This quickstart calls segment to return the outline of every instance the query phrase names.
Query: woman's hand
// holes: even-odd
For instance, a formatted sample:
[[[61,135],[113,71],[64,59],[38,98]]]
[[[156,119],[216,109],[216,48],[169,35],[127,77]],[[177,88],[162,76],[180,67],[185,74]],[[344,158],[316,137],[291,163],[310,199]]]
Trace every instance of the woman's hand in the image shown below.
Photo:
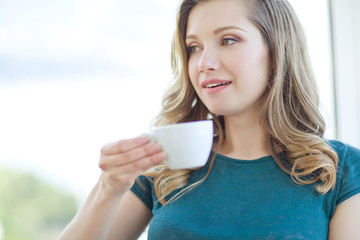
[[[122,140],[105,145],[101,150],[101,153],[99,165],[102,171],[100,179],[103,190],[111,195],[122,194],[131,188],[136,178],[142,173],[150,168],[159,164],[164,161],[166,157],[159,143],[152,143],[148,137],[141,136],[132,139]]]
[[[84,204],[72,221],[58,238],[59,240],[72,239],[107,239],[116,214],[120,214],[133,221],[124,221],[111,231],[112,236],[131,236],[140,234],[138,225],[140,224],[145,226],[151,218],[151,212],[141,201],[134,196],[135,200],[125,200],[125,209],[129,211],[119,212],[119,204],[127,196],[133,197],[131,194],[125,194],[131,187],[137,177],[146,170],[164,161],[166,157],[158,143],[151,143],[149,138],[145,137],[138,137],[132,139],[122,140],[105,145],[101,150],[101,155],[99,165],[102,171],[99,180],[92,190]]]

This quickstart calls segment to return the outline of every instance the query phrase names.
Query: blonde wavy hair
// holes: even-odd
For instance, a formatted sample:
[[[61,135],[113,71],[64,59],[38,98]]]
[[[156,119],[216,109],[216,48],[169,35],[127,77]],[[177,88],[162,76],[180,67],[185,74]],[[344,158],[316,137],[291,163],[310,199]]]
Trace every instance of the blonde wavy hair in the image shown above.
[[[319,101],[316,85],[307,51],[306,42],[302,28],[295,13],[287,0],[247,0],[250,20],[259,29],[268,48],[270,59],[271,71],[267,89],[262,101],[261,123],[266,130],[273,157],[281,169],[290,175],[294,182],[298,184],[311,184],[316,183],[316,190],[323,195],[335,186],[338,161],[337,153],[324,141],[325,122],[319,111]],[[171,55],[172,59],[173,79],[163,99],[162,110],[154,120],[153,125],[157,126],[198,120],[213,119],[214,123],[214,146],[223,143],[225,136],[225,128],[223,116],[213,115],[199,99],[190,81],[188,73],[188,54],[185,41],[188,17],[192,9],[200,2],[206,2],[212,0],[183,0],[178,10],[177,27],[173,38]],[[159,202],[165,205],[174,201],[203,182],[207,177],[211,170],[216,154],[213,154],[208,171],[204,178],[193,184],[186,187],[192,169],[174,171],[167,168],[165,164],[160,165],[148,171],[145,175],[152,177],[156,195]],[[278,156],[279,148],[285,155],[287,163]],[[169,195],[175,190],[183,188],[180,192],[168,199]]]

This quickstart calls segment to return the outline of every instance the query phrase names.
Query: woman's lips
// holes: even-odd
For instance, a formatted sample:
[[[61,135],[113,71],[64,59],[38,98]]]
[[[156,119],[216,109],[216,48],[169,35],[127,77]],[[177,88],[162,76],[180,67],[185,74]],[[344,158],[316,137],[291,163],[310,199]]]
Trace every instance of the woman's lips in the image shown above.
[[[233,81],[218,79],[211,79],[209,80],[204,80],[201,84],[201,85],[204,89],[206,93],[211,94],[213,94],[221,91],[228,87],[232,82]]]

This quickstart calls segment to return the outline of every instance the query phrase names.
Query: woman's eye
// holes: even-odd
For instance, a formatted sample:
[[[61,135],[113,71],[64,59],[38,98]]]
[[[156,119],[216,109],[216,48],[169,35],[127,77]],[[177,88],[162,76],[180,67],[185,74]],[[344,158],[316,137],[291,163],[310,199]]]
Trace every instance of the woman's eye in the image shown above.
[[[224,38],[222,41],[222,45],[231,45],[235,43],[236,41],[237,43],[237,40],[232,38]]]
[[[190,54],[193,53],[197,52],[201,49],[200,48],[199,46],[192,45],[194,46],[191,46],[187,47],[187,49]]]

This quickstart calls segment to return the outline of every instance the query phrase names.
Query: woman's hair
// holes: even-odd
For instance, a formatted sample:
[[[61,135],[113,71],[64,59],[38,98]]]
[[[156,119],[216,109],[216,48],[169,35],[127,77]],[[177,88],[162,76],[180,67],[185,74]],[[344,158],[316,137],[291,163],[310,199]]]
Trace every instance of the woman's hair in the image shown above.
[[[274,159],[281,169],[290,175],[297,184],[308,184],[317,183],[316,188],[319,193],[326,193],[335,185],[338,160],[337,155],[324,139],[325,123],[319,111],[319,102],[317,90],[309,58],[307,54],[306,43],[302,28],[295,13],[287,0],[238,0],[248,2],[249,20],[259,29],[268,48],[270,59],[270,70],[267,89],[262,99],[262,109],[260,122],[265,128]],[[188,73],[188,61],[189,57],[185,43],[185,39],[189,14],[193,8],[200,2],[207,2],[212,0],[183,0],[178,11],[177,25],[172,44],[172,68],[174,77],[162,101],[162,110],[152,124],[157,126],[212,118],[214,122],[214,145],[221,144],[225,137],[225,128],[223,116],[218,116],[211,113],[198,97],[190,81]],[[198,185],[205,180],[211,170],[215,157],[215,153],[211,159],[209,170],[203,179],[185,188],[170,199],[166,198],[174,191],[187,185],[191,170],[169,170],[165,164],[160,165],[145,174],[152,177],[157,197],[162,204],[166,204],[175,200]],[[280,158],[278,154],[279,148],[285,155],[285,159]]]

